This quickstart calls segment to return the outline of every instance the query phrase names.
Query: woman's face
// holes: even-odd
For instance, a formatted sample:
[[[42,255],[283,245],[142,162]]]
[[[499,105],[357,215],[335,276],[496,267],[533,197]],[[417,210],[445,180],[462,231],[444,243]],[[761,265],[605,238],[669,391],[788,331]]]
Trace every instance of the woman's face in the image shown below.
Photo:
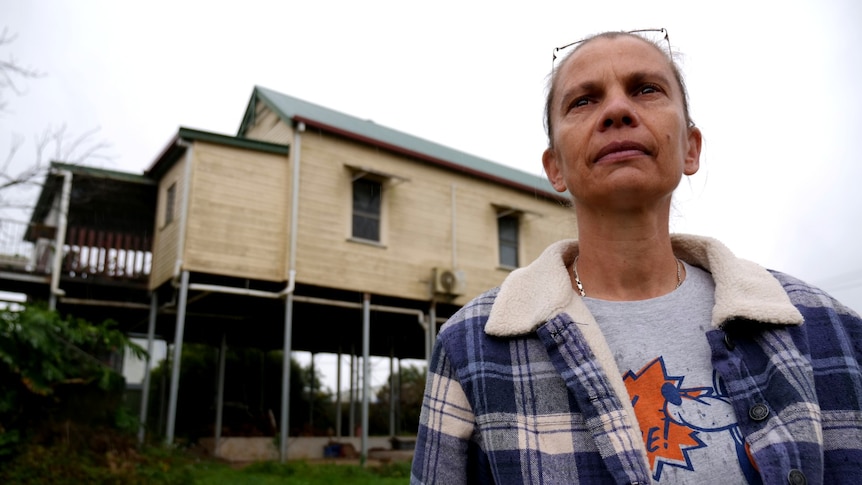
[[[549,107],[553,127],[552,146],[543,153],[543,162],[548,179],[558,191],[570,190],[577,206],[593,206],[600,209],[638,209],[659,201],[668,203],[683,174],[690,175],[698,170],[701,139],[699,129],[687,127],[683,107],[683,96],[665,55],[650,43],[633,36],[623,35],[613,38],[596,38],[584,45],[568,58],[560,68],[556,82],[556,94]]]

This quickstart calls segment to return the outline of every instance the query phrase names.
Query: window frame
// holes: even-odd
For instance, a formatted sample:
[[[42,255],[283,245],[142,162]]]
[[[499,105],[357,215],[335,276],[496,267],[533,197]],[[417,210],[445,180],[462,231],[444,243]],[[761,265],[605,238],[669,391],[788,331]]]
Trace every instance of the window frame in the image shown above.
[[[375,244],[382,244],[383,238],[384,206],[384,189],[385,181],[378,177],[361,174],[358,176],[354,176],[351,182],[351,202],[350,239],[355,241],[368,242]],[[376,203],[376,211],[366,211],[367,207],[357,207],[357,184],[374,184],[377,190]],[[366,220],[376,222],[376,238],[365,237],[370,234],[358,234],[356,221],[358,217]],[[371,205],[373,205],[374,200],[373,187],[370,199]]]
[[[350,196],[347,200],[349,217],[346,229],[348,241],[380,247],[385,247],[387,230],[388,194],[390,189],[404,182],[410,182],[409,178],[374,167],[344,163],[344,167],[350,173]],[[367,179],[380,185],[380,204],[378,218],[378,240],[355,236],[353,219],[356,211],[354,196],[355,183],[362,179]]]
[[[499,267],[509,269],[514,269],[520,267],[521,236],[522,216],[521,212],[514,210],[498,210],[496,215],[497,225],[497,249],[498,255],[497,262]],[[510,234],[504,234],[504,221],[513,221],[507,228],[513,228],[514,235]],[[514,255],[514,261],[504,260],[509,255]]]
[[[172,223],[175,219],[176,210],[177,182],[173,181],[165,190],[165,207],[163,215],[163,227],[167,226]]]

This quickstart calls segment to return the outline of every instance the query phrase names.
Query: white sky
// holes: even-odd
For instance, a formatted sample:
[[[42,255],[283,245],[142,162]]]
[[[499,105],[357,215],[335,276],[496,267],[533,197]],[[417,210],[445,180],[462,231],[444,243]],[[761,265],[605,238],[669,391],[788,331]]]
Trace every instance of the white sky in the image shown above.
[[[667,27],[690,90],[692,114],[706,136],[701,172],[680,186],[673,229],[718,237],[739,255],[820,285],[857,311],[862,311],[862,257],[860,253],[862,160],[856,142],[862,135],[862,2],[844,0],[692,2],[592,1],[475,2],[440,0],[434,2],[374,1],[121,1],[3,0],[0,4],[0,24],[19,37],[0,54],[43,72],[43,78],[24,82],[21,97],[7,93],[8,108],[0,117],[0,154],[5,154],[13,133],[29,139],[14,161],[21,168],[32,160],[32,139],[47,127],[65,124],[73,136],[98,127],[97,139],[109,142],[111,161],[95,160],[95,166],[141,173],[181,126],[235,135],[254,85],[263,86],[541,176],[540,156],[545,144],[542,123],[544,87],[553,48],[599,31]]]

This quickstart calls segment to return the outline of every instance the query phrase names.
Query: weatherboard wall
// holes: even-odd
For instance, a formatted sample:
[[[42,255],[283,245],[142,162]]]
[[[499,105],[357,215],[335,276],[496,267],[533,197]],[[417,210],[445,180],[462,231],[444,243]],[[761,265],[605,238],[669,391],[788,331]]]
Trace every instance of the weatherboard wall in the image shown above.
[[[267,108],[265,104],[258,101],[255,105],[255,122],[247,131],[244,136],[248,138],[282,144],[288,144],[292,143],[293,131],[289,126],[281,122],[281,118],[274,112]]]
[[[183,244],[179,244],[185,155],[176,161],[161,179],[151,287],[156,288],[171,278],[178,259],[182,259],[182,270],[266,281],[287,281],[293,157],[300,155],[300,178],[296,261],[297,283],[418,300],[431,299],[433,268],[459,270],[465,277],[461,295],[452,302],[459,304],[500,283],[512,269],[499,266],[497,217],[501,211],[514,210],[520,221],[519,260],[522,266],[535,258],[552,241],[575,236],[573,212],[556,200],[523,190],[309,126],[297,144],[294,129],[264,108],[255,114],[255,123],[246,130],[246,138],[292,145],[288,156],[196,140],[192,142],[188,213]],[[365,241],[352,238],[352,183],[355,177],[372,177],[383,184],[381,241]],[[174,223],[164,224],[165,192],[172,183],[178,184]],[[184,250],[181,258],[176,257],[180,246]]]
[[[267,281],[284,281],[286,277],[289,169],[288,160],[286,156],[196,141],[194,145],[194,164],[192,188],[190,195],[183,263],[183,270]]]
[[[181,205],[181,195],[184,191],[184,175],[186,158],[182,157],[169,169],[159,181],[158,188],[157,205],[152,254],[152,267],[150,279],[150,289],[153,289],[172,278],[176,263],[179,258],[178,252],[180,235],[179,224]],[[168,188],[175,184],[176,195],[173,218],[169,223],[166,216],[167,198]]]
[[[464,292],[455,302],[462,303],[484,290],[499,284],[512,268],[501,268],[498,263],[497,217],[500,206],[510,206],[520,211],[521,232],[519,257],[522,264],[533,259],[552,241],[573,236],[573,213],[559,203],[471,175],[447,169],[367,144],[351,140],[310,127],[302,136],[300,147],[292,146],[292,154],[301,153],[300,200],[297,242],[297,281],[306,284],[422,300],[431,298],[432,268],[458,269],[467,277]],[[366,172],[383,183],[383,198],[381,240],[377,243],[351,239],[352,180]],[[246,134],[268,141],[293,142],[292,129],[280,121],[264,130],[252,125]],[[264,112],[257,115],[257,123],[266,123],[269,116]]]

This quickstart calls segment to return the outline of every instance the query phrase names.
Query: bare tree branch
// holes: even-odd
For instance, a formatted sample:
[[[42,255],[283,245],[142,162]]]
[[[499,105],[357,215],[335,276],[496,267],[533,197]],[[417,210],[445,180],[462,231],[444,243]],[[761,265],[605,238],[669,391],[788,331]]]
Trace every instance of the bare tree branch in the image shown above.
[[[9,89],[17,95],[23,94],[23,90],[18,82],[22,79],[29,79],[41,77],[43,74],[33,68],[22,66],[10,53],[7,60],[0,59],[0,111],[5,111],[8,103],[3,96],[4,91]],[[0,48],[3,48],[13,43],[18,36],[8,33],[8,28],[4,28],[0,37]]]
[[[24,195],[24,191],[41,186],[47,176],[51,161],[57,161],[73,165],[78,165],[94,159],[109,160],[113,158],[105,151],[111,147],[106,141],[94,139],[99,129],[92,129],[72,138],[64,125],[48,128],[34,138],[34,152],[32,158],[25,168],[15,171],[13,163],[19,153],[24,141],[20,136],[13,136],[12,145],[0,173],[0,208],[21,208],[22,204],[10,199],[8,193],[14,192],[18,195]],[[25,205],[22,207],[32,207],[32,202],[29,206]]]
[[[11,164],[16,154],[20,148],[23,144],[24,140],[20,135],[12,134],[12,139],[7,156],[0,171],[0,176],[4,176],[9,172]]]
[[[110,160],[111,158],[106,152],[110,145],[104,141],[94,139],[100,129],[96,128],[75,136],[67,132],[67,128],[65,124],[54,127],[49,127],[34,137],[35,150],[31,158],[24,156],[21,151],[25,141],[20,135],[13,134],[11,144],[0,171],[0,211],[7,209],[27,209],[33,206],[32,190],[43,184],[50,168],[50,161],[56,161],[77,165],[95,159]],[[10,53],[7,60],[0,59],[0,114],[7,105],[3,94],[9,90],[17,95],[23,94],[22,81],[37,78],[44,75],[35,69],[21,65]],[[9,46],[18,38],[4,28],[0,34],[0,52]]]
[[[106,141],[94,141],[93,137],[101,129],[95,128],[83,133],[72,141],[69,146],[63,147],[63,136],[65,133],[65,125],[62,132],[55,136],[54,143],[58,150],[57,156],[56,160],[60,160],[72,164],[80,164],[87,160],[96,159],[109,160],[112,158],[103,152],[111,146]]]

